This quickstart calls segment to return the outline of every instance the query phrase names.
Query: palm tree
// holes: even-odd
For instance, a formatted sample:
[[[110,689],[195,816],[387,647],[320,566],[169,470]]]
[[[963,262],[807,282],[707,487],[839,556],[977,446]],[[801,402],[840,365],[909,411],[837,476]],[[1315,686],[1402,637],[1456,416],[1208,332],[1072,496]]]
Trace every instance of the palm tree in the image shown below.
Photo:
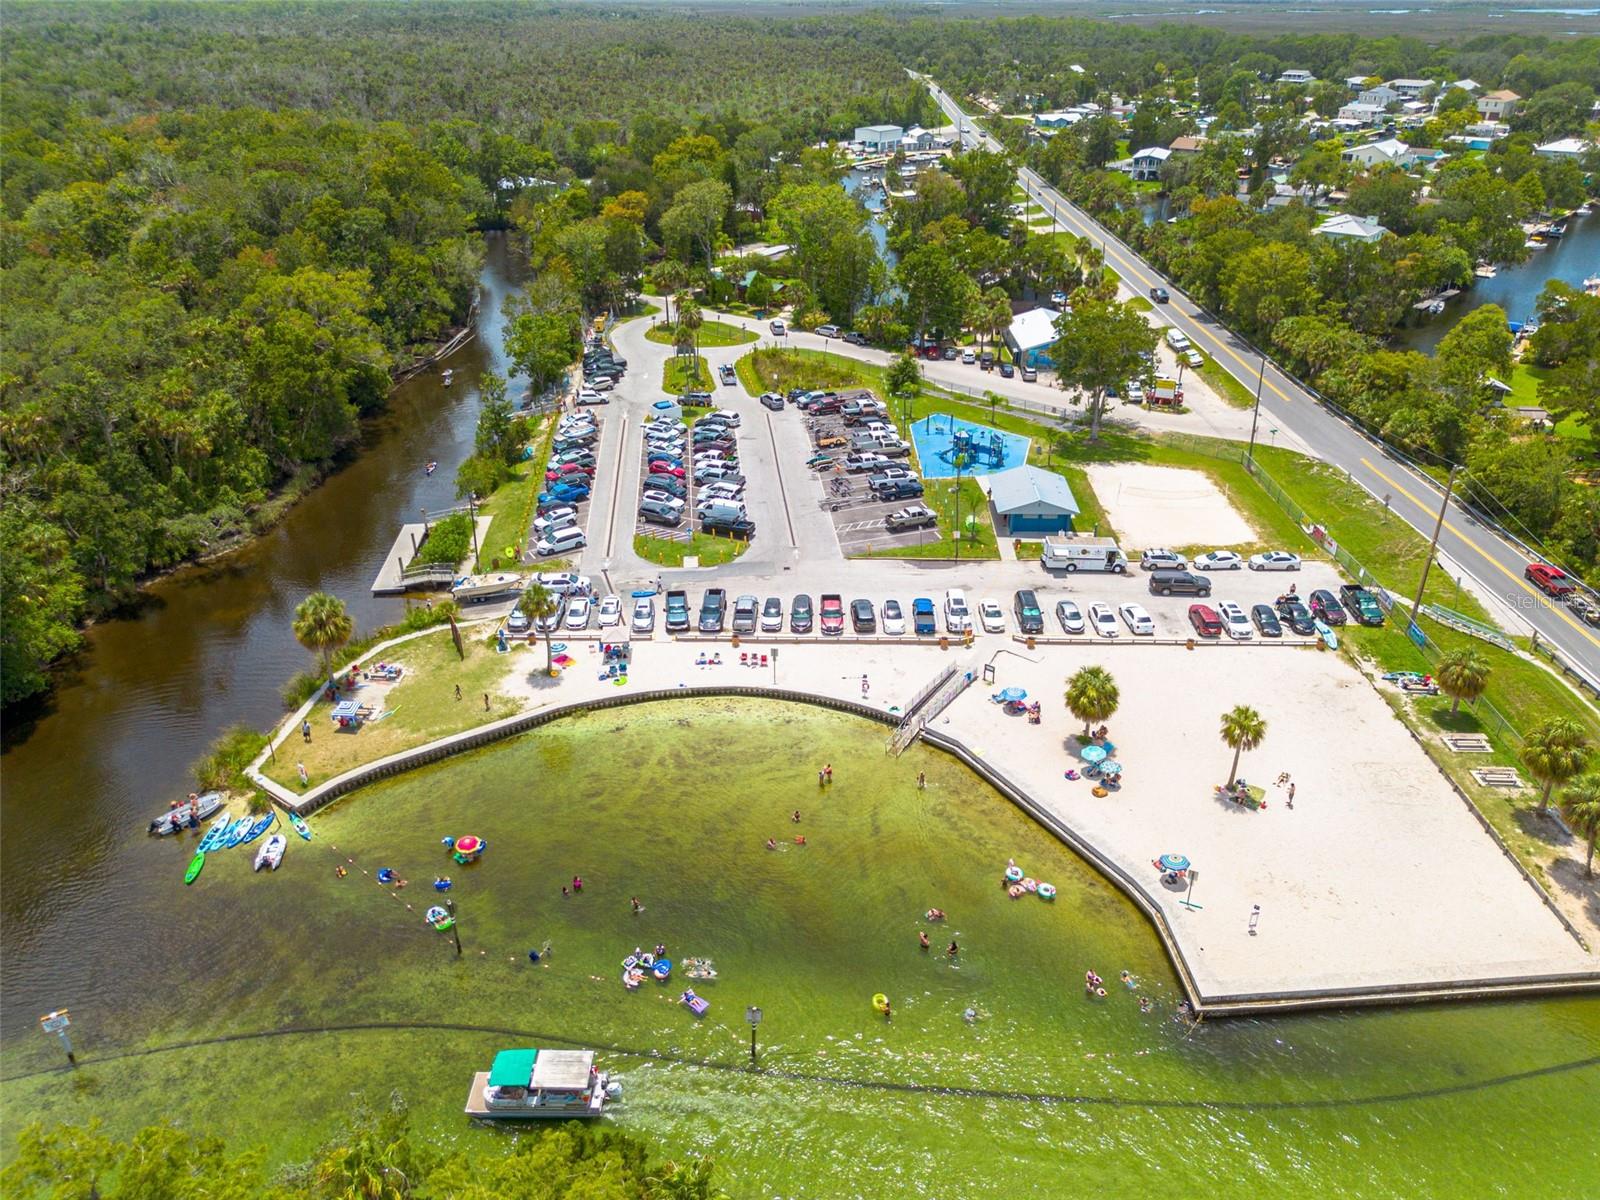
[[[1462,701],[1474,702],[1483,694],[1490,671],[1489,663],[1472,648],[1463,648],[1445,656],[1434,675],[1439,688],[1452,698],[1451,716],[1456,716]]]
[[[1266,732],[1266,722],[1258,712],[1249,706],[1239,705],[1223,715],[1221,720],[1220,735],[1225,744],[1234,749],[1234,757],[1226,787],[1231,788],[1235,782],[1240,755],[1245,750],[1252,750],[1258,747],[1264,739]]]
[[[1593,860],[1597,840],[1600,836],[1600,774],[1591,773],[1580,776],[1563,791],[1563,805],[1568,823],[1587,839],[1586,876],[1593,878]]]
[[[687,297],[679,301],[678,308],[678,323],[680,328],[686,328],[694,335],[694,353],[698,355],[698,331],[704,320],[703,312],[698,301],[692,297]]]
[[[667,258],[657,265],[652,272],[653,283],[662,294],[666,305],[666,322],[672,323],[672,302],[676,295],[688,282],[688,273],[683,264],[677,259]]]
[[[303,647],[321,655],[324,677],[331,676],[331,654],[350,640],[354,631],[354,623],[341,599],[326,593],[316,592],[307,596],[296,608],[293,623],[294,636]]]
[[[1084,721],[1084,737],[1088,738],[1092,723],[1108,720],[1118,708],[1120,697],[1119,689],[1109,671],[1097,664],[1078,669],[1069,679],[1065,694],[1065,704],[1074,717]]]
[[[1538,812],[1548,812],[1551,793],[1556,786],[1580,775],[1587,764],[1589,744],[1584,730],[1576,721],[1566,717],[1556,717],[1546,721],[1532,731],[1525,740],[1522,752],[1523,761],[1529,772],[1543,787]]]
[[[536,623],[536,627],[542,632],[547,650],[547,674],[553,673],[553,653],[551,645],[551,629],[549,624],[541,624],[560,611],[560,598],[544,585],[534,582],[526,588],[518,602],[518,609]]]

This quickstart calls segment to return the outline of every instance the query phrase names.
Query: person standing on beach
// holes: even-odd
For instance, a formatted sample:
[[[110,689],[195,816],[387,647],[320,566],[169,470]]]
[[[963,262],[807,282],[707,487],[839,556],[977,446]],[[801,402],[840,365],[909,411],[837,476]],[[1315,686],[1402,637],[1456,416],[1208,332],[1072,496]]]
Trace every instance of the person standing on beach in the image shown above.
[[[926,786],[926,776],[925,771],[919,771],[917,779],[917,786],[919,790],[925,790]]]
[[[1292,782],[1289,783],[1287,797],[1288,807],[1292,809],[1297,786]]]
[[[826,783],[831,785],[833,774],[831,763],[827,763],[824,768],[824,776]]]

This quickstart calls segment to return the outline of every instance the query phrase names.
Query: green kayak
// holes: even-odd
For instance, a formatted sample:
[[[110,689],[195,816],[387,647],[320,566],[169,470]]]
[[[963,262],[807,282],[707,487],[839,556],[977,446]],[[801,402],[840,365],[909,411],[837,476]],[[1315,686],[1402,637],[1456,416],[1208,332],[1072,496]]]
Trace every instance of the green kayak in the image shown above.
[[[184,875],[184,881],[186,885],[192,884],[202,871],[206,855],[202,852],[194,855]]]

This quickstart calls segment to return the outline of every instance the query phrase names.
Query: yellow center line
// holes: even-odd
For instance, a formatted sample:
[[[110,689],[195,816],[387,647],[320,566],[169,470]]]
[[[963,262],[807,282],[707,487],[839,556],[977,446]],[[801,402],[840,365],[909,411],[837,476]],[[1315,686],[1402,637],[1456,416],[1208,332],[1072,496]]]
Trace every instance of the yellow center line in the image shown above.
[[[1443,526],[1460,538],[1478,554],[1513,581],[1520,588],[1541,603],[1550,599],[1530,585],[1526,580],[1486,553],[1447,519]],[[1362,464],[1381,478],[1402,495],[1426,511],[1430,507],[1366,458],[1361,458]],[[1553,613],[1590,642],[1600,648],[1600,640],[1576,622],[1572,616],[1554,603],[1547,605]]]

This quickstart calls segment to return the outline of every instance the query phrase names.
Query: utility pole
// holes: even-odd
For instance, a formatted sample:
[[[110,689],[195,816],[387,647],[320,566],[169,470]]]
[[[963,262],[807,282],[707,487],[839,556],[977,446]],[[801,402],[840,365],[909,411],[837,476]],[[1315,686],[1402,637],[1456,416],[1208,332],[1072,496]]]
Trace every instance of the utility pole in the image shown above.
[[[1419,613],[1425,587],[1443,524],[1457,474],[1460,469],[1460,465],[1452,465],[1448,479],[1446,488],[1423,567],[1421,577],[1412,609],[1412,621],[1414,624]]]
[[[461,957],[462,950],[459,932],[459,925],[456,912],[456,905],[453,899],[446,899],[445,906],[451,917],[451,931],[453,936],[456,957]]]
[[[1260,371],[1258,378],[1258,384],[1255,394],[1252,421],[1252,426],[1246,462],[1247,470],[1254,471],[1253,452],[1256,441],[1259,416],[1259,409],[1264,382],[1264,374],[1267,361],[1265,354],[1262,353]]]

